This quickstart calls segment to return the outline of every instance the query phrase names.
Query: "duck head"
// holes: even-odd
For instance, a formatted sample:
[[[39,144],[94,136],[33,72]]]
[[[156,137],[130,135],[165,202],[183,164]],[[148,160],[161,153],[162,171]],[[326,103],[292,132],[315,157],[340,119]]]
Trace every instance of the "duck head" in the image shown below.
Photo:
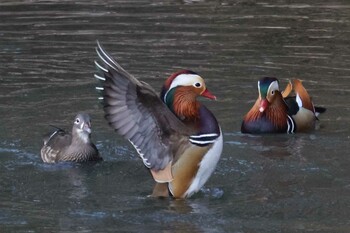
[[[263,113],[274,101],[277,97],[280,92],[279,89],[279,83],[277,79],[273,77],[264,77],[258,81],[258,88],[260,105],[259,108],[259,112]]]
[[[202,96],[211,99],[216,100],[216,98],[206,87],[206,85],[202,77],[201,77],[196,73],[192,71],[188,70],[182,70],[171,75],[165,82],[163,86],[161,94],[161,98],[166,105],[180,118],[195,118],[197,114],[200,105],[198,101],[197,102],[197,97]]]
[[[91,119],[89,115],[85,113],[79,113],[75,118],[73,126],[72,134],[75,135],[77,135],[82,141],[86,143],[89,141],[91,133]]]

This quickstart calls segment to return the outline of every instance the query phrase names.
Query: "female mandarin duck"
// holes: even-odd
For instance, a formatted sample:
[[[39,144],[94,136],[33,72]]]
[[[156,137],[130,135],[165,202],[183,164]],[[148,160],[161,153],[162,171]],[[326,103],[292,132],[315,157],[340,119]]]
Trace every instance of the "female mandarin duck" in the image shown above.
[[[315,124],[317,119],[317,115],[325,111],[325,109],[320,107],[316,107],[316,110],[306,90],[303,86],[300,80],[296,79],[293,80],[293,84],[290,82],[282,94],[279,89],[279,83],[276,78],[268,77],[263,77],[258,83],[258,88],[259,96],[251,110],[245,115],[241,128],[242,133],[289,133],[309,131],[315,129]],[[296,96],[289,96],[292,90],[293,88]]]
[[[79,113],[75,118],[73,125],[71,134],[63,130],[58,128],[51,134],[44,138],[44,144],[41,150],[41,157],[44,162],[49,163],[53,163],[61,161],[81,162],[92,161],[97,161],[102,160],[96,147],[91,141],[90,134],[91,136],[91,123],[90,116],[85,113]]]
[[[144,82],[139,81],[122,68],[111,56],[106,53],[98,43],[97,52],[101,62],[94,62],[101,74],[95,74],[96,78],[102,81],[103,87],[95,88],[101,91],[102,95],[101,99],[104,106],[105,116],[110,126],[125,138],[129,140],[143,160],[144,165],[149,169],[156,183],[152,196],[159,197],[173,196],[175,198],[184,198],[189,197],[198,191],[205,183],[213,172],[219,160],[223,145],[223,139],[220,127],[214,115],[203,105],[197,101],[197,97],[201,96],[211,99],[217,99],[208,90],[203,79],[194,72],[185,70],[172,74],[165,82],[159,98],[151,86]]]

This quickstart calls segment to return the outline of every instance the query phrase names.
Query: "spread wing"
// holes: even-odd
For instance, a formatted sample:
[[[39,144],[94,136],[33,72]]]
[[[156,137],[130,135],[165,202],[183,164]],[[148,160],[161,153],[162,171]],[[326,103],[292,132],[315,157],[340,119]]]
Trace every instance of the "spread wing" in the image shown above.
[[[97,54],[100,58],[100,62],[95,62],[100,74],[95,74],[95,78],[99,79],[102,83],[102,87],[96,87],[96,89],[101,91],[102,97],[100,97],[104,106],[105,116],[110,126],[116,130],[120,135],[129,140],[136,149],[147,167],[156,172],[171,167],[170,164],[173,159],[173,142],[177,140],[184,140],[188,141],[187,127],[175,116],[161,100],[151,86],[144,82],[140,82],[126,71],[108,54],[104,50],[97,41],[98,45],[96,49]]]

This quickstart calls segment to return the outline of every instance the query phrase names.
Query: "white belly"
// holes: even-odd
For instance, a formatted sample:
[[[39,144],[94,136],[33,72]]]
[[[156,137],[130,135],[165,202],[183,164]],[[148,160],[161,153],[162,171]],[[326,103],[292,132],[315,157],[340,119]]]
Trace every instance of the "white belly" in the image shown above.
[[[222,152],[223,146],[223,138],[222,133],[220,128],[220,135],[216,140],[212,148],[209,150],[200,163],[198,171],[192,182],[190,186],[183,196],[184,197],[189,197],[195,193],[199,191],[199,190],[206,182],[214,171],[219,160]]]

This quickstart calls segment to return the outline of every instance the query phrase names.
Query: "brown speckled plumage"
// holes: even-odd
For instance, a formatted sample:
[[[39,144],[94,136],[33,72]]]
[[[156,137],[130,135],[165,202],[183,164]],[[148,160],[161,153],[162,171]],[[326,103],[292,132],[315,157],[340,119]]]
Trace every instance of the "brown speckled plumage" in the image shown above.
[[[91,127],[90,118],[88,114],[83,113],[79,113],[76,117],[72,129],[72,133],[69,133],[61,129],[57,129],[44,139],[44,144],[41,150],[41,157],[44,162],[49,163],[55,163],[61,161],[82,162],[93,161],[97,161],[102,160],[96,147],[92,142],[90,138],[91,131]]]

